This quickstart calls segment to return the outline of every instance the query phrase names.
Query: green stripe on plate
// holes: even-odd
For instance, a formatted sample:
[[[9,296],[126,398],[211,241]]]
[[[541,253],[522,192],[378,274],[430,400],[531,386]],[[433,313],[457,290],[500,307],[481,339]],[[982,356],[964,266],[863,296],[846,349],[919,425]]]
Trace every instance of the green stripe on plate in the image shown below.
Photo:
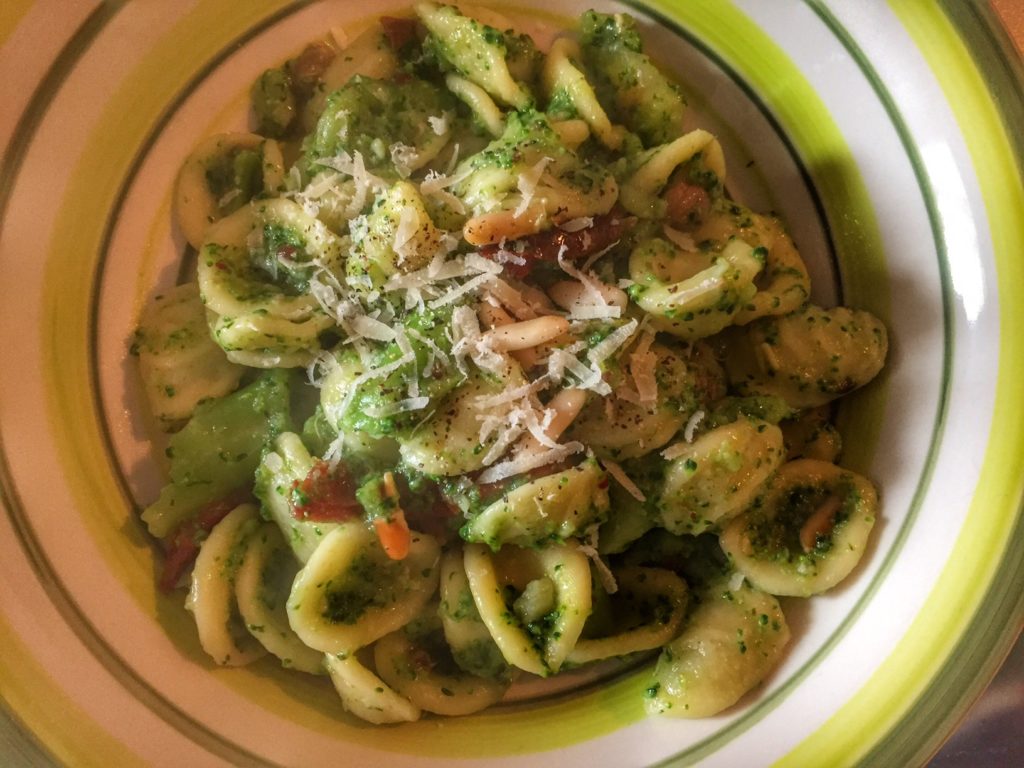
[[[986,653],[1006,649],[1021,621],[1023,569],[1009,545],[1020,524],[1020,501],[1024,492],[1024,413],[1020,383],[1024,368],[1024,340],[1016,331],[1023,322],[1024,265],[1018,255],[1024,250],[1024,227],[1018,214],[1024,207],[1020,169],[995,102],[965,43],[938,5],[904,0],[891,0],[889,4],[913,39],[941,85],[967,143],[989,219],[999,290],[999,366],[994,411],[984,463],[967,519],[948,562],[924,606],[897,648],[849,703],[778,765],[784,766],[874,764],[906,765],[922,762],[948,732],[936,718],[948,724],[970,703],[962,685],[986,667]],[[982,616],[979,609],[986,597],[1003,620]],[[975,646],[975,655],[965,669],[966,652],[955,653],[960,643]],[[969,638],[965,636],[972,627],[983,631]]]
[[[72,701],[11,627],[0,616],[0,678],[3,682],[3,701],[11,710],[17,723],[46,747],[51,758],[63,764],[98,768],[143,766],[143,761],[97,723],[76,703]],[[5,753],[5,759],[12,759],[13,755]]]

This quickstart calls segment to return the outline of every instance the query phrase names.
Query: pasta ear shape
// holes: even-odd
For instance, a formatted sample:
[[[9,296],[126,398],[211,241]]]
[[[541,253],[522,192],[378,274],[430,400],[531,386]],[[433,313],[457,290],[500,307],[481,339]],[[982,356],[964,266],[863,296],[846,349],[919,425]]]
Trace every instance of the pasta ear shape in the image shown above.
[[[567,658],[567,663],[577,665],[659,648],[675,637],[682,623],[688,600],[688,592],[685,582],[671,570],[626,566],[613,571],[617,590],[610,598],[615,626],[619,631],[610,636],[580,639]]]
[[[324,71],[316,88],[303,109],[302,122],[305,133],[313,132],[324,110],[328,97],[358,75],[369,79],[384,80],[391,78],[399,67],[398,59],[385,34],[378,24],[374,24],[343,46],[341,52],[333,58]]]
[[[645,260],[645,249],[658,247],[658,240],[640,245],[630,257],[630,270],[634,285],[630,287],[630,296],[637,305],[651,316],[651,326],[688,341],[704,338],[719,332],[733,323],[736,315],[756,293],[755,279],[764,267],[764,256],[741,239],[735,238],[729,242],[715,258],[710,266],[691,277],[673,284],[665,284],[655,275],[643,271],[640,266]]]
[[[441,547],[431,536],[413,532],[408,555],[403,560],[391,560],[384,551],[374,533],[359,520],[339,525],[327,535],[295,579],[287,605],[290,626],[306,645],[328,654],[349,655],[387,634],[400,628],[417,616],[436,591]]]
[[[690,616],[682,633],[664,648],[655,666],[652,685],[647,690],[646,707],[649,713],[685,718],[699,718],[714,715],[732,705],[762,680],[775,666],[789,640],[790,632],[777,600],[769,594],[745,585],[735,587],[727,579],[712,583],[702,594],[698,606]]]
[[[701,154],[707,167],[723,184],[726,177],[724,156],[720,144],[713,135],[702,129],[698,129],[683,135],[671,142],[646,151],[631,161],[634,171],[621,183],[619,201],[631,214],[645,218],[663,218],[665,211],[665,202],[660,197],[673,172],[677,167]]]
[[[211,224],[240,209],[260,193],[275,194],[283,183],[284,171],[281,149],[277,142],[252,133],[226,133],[212,136],[201,142],[188,157],[179,173],[175,190],[176,216],[180,227],[190,245],[198,250],[202,247]]]
[[[274,440],[271,449],[266,451],[256,472],[255,493],[261,501],[264,514],[277,524],[295,556],[301,564],[307,562],[326,536],[337,527],[337,523],[299,519],[294,513],[292,503],[293,488],[307,477],[314,468],[314,460],[298,435],[285,431]]]
[[[595,459],[587,459],[580,465],[562,470],[528,482],[507,492],[464,526],[462,536],[466,541],[485,543],[494,551],[506,544],[512,544],[523,547],[544,546],[553,541],[561,541],[581,534],[585,528],[604,519],[608,509],[608,477]]]
[[[210,337],[203,306],[195,281],[174,287],[155,299],[142,314],[133,347],[138,352],[140,373],[151,412],[165,428],[174,427],[190,417],[199,403],[226,395],[236,389],[245,369],[230,362],[223,351]]]
[[[296,289],[307,288],[314,269],[325,269],[329,272],[341,271],[342,243],[321,221],[308,215],[297,203],[282,198],[263,201],[240,210],[212,226],[198,256],[198,276],[201,295],[206,306],[213,339],[227,352],[228,359],[256,367],[295,367],[308,364],[320,349],[319,335],[335,324],[324,311],[313,294]]]
[[[442,248],[446,233],[435,226],[415,185],[407,181],[400,181],[391,186],[378,201],[373,211],[367,216],[366,227],[353,237],[353,244],[345,266],[350,284],[366,290],[380,289],[389,277],[398,273],[408,273],[425,267]]]
[[[201,645],[217,664],[232,666],[243,666],[266,654],[266,650],[251,636],[239,615],[234,592],[236,574],[245,552],[248,538],[259,524],[257,510],[253,505],[243,504],[236,508],[215,526],[202,545],[194,567],[186,607],[193,612]]]
[[[440,401],[435,413],[406,438],[401,441],[400,450],[405,462],[419,471],[436,476],[453,476],[482,469],[491,458],[488,452],[497,444],[498,434],[492,434],[481,439],[481,421],[486,418],[506,420],[514,404],[506,401],[487,409],[486,400],[502,395],[509,388],[520,386],[525,380],[518,365],[509,359],[506,369],[507,379],[499,380],[476,371],[466,381]]]
[[[555,40],[547,56],[542,73],[542,82],[549,101],[557,103],[566,102],[572,108],[564,108],[557,114],[561,118],[580,117],[587,123],[591,131],[604,146],[612,150],[618,150],[623,142],[625,131],[621,126],[614,126],[599,102],[585,75],[572,61],[580,57],[579,45],[570,39],[562,37]]]
[[[737,421],[714,429],[700,436],[691,443],[681,443],[667,449],[673,457],[665,471],[664,481],[657,502],[662,525],[673,533],[695,535],[722,525],[748,507],[761,489],[785,458],[781,431],[776,425],[740,417]]]
[[[464,548],[465,568],[473,598],[481,617],[506,660],[520,669],[545,677],[558,671],[576,644],[591,609],[591,580],[588,557],[571,545],[553,545],[535,551],[506,546],[496,557],[484,545],[470,544]],[[519,593],[519,598],[509,605],[503,586],[510,586]]]
[[[489,679],[501,679],[509,676],[509,667],[477,609],[465,570],[462,549],[457,547],[443,554],[440,569],[440,602],[438,611],[446,641],[456,664],[462,669],[472,674]]]
[[[829,463],[812,459],[797,459],[782,466],[762,502],[733,520],[722,532],[719,541],[735,567],[754,585],[773,594],[805,597],[825,591],[840,582],[852,571],[863,555],[877,515],[877,494],[872,484],[860,475]]]
[[[508,686],[505,682],[481,677],[465,672],[453,664],[444,641],[435,612],[426,627],[407,628],[387,635],[374,644],[374,662],[378,675],[397,692],[425,711],[448,716],[463,716],[482,710],[500,701]]]
[[[289,625],[286,607],[287,599],[300,565],[277,527],[271,523],[264,523],[249,537],[242,561],[235,578],[235,595],[240,613],[249,631],[264,648],[278,658],[285,668],[295,669],[312,674],[323,674],[323,655],[302,643]]]
[[[888,350],[888,336],[884,324],[869,312],[842,307],[824,308],[808,305],[801,310],[782,317],[762,317],[731,337],[726,347],[725,365],[730,381],[741,395],[776,395],[796,410],[823,405],[868,383],[882,370]]]
[[[597,456],[617,461],[640,457],[666,445],[704,403],[716,399],[724,389],[724,374],[708,348],[701,344],[689,348],[655,342],[637,359],[631,359],[628,377],[623,371],[610,371],[608,375],[615,390],[637,388],[637,380],[646,378],[654,398],[637,403],[638,396],[628,400],[613,395],[606,399],[591,398],[566,432],[567,439],[577,440],[591,448]]]
[[[325,658],[324,664],[346,711],[368,722],[375,724],[388,724],[417,721],[421,715],[420,708],[396,692],[355,657],[341,657],[329,654]]]
[[[531,94],[513,79],[506,60],[507,46],[501,32],[462,14],[453,6],[421,2],[416,5],[415,10],[432,36],[437,54],[459,73],[482,88],[501,103],[519,109],[527,107],[532,101]]]

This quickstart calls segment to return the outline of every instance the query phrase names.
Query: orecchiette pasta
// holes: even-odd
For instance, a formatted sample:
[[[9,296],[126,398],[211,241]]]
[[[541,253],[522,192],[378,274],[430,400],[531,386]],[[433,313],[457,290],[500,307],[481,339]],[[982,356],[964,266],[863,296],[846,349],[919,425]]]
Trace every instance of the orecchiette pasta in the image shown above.
[[[248,538],[258,524],[257,510],[251,505],[241,505],[226,516],[203,543],[198,555],[192,577],[187,606],[194,614],[201,643],[204,649],[218,664],[237,666],[244,665],[265,654],[265,650],[239,621],[236,600],[233,588],[239,566],[246,550]]]
[[[176,189],[176,209],[178,222],[189,244],[198,250],[205,241],[207,231],[212,223],[235,211],[243,208],[254,197],[263,193],[273,194],[282,184],[284,178],[283,157],[277,142],[252,133],[231,133],[212,136],[200,144],[185,161],[178,178]]]
[[[444,660],[431,653],[429,645],[402,631],[396,631],[379,640],[374,647],[374,664],[381,677],[396,691],[425,711],[452,716],[466,715],[486,708],[500,701],[508,684],[468,673],[456,668],[443,671]]]
[[[191,417],[198,403],[230,394],[237,386],[245,369],[230,362],[210,337],[203,306],[195,283],[189,282],[178,286],[158,297],[147,308],[140,321],[133,347],[138,354],[140,371],[151,412],[164,426],[172,427]]]
[[[483,545],[468,544],[464,550],[465,565],[470,588],[479,613],[506,660],[520,669],[543,676],[557,672],[577,642],[591,608],[589,565],[585,555],[570,546],[552,545],[535,551],[519,550],[511,556],[512,548],[503,548],[497,560]],[[507,584],[527,598],[509,606],[503,587]],[[506,570],[502,566],[513,556],[523,561]]]
[[[784,460],[782,431],[774,425],[741,418],[735,422],[714,429],[700,436],[691,443],[683,443],[668,449],[674,456],[665,470],[665,479],[657,498],[661,525],[676,534],[698,534],[715,526],[720,526],[752,504],[759,491]]]
[[[846,577],[865,554],[868,538],[877,516],[877,495],[872,485],[861,476],[830,463],[812,459],[798,459],[783,466],[774,477],[772,487],[761,504],[744,513],[725,528],[721,538],[722,547],[738,569],[753,584],[773,594],[807,596],[827,590]]]
[[[326,536],[295,579],[287,605],[290,625],[307,646],[331,655],[350,655],[390,632],[402,627],[418,614],[436,589],[439,549],[436,542],[424,533],[412,537],[408,556],[401,560],[390,560],[371,532],[357,522],[342,524]]]
[[[303,643],[291,628],[286,611],[286,604],[292,583],[301,565],[285,542],[279,529],[273,523],[265,523],[249,536],[243,557],[235,578],[235,594],[240,614],[252,636],[268,651],[280,659],[284,667],[314,674],[323,673],[323,655]]]
[[[734,704],[770,672],[789,640],[790,632],[777,600],[769,594],[745,585],[735,588],[718,581],[704,594],[698,607],[690,616],[681,634],[665,646],[654,670],[653,683],[648,690],[647,711],[678,717],[697,718],[714,714]]]
[[[355,657],[342,658],[328,654],[325,658],[325,666],[346,710],[361,719],[376,724],[387,724],[417,721],[422,714],[420,708],[396,692]]]

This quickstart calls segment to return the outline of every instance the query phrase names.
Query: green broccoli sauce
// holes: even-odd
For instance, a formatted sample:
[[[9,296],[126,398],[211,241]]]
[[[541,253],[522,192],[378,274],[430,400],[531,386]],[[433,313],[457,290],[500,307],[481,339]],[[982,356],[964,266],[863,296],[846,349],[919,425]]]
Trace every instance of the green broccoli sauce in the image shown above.
[[[396,591],[404,580],[396,572],[402,570],[402,564],[393,561],[385,562],[361,553],[355,557],[346,571],[340,584],[331,583],[324,586],[325,593],[323,617],[331,622],[349,625],[356,624],[367,610],[374,608],[382,609],[397,601],[402,596]]]

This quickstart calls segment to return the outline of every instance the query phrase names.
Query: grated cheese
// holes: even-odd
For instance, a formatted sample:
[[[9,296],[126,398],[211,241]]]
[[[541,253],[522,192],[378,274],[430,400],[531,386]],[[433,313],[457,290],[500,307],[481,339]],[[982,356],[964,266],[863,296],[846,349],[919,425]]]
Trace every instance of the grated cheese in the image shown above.
[[[566,232],[573,233],[593,227],[594,220],[593,217],[587,216],[569,220],[559,225],[559,228]]]
[[[356,217],[366,206],[368,196],[371,191],[383,191],[389,186],[384,180],[367,171],[362,154],[357,150],[351,155],[345,151],[335,157],[319,159],[318,163],[352,177],[355,183],[355,191],[345,213],[351,218]]]
[[[493,273],[484,273],[472,278],[464,283],[453,288],[440,297],[429,302],[428,306],[433,309],[450,304],[454,302],[463,296],[481,287],[487,283],[492,281],[496,278]]]
[[[683,440],[670,446],[661,451],[660,455],[667,461],[672,461],[689,452],[691,446]]]
[[[696,252],[698,248],[691,235],[675,229],[666,224],[663,228],[663,231],[667,239],[668,239],[683,251],[692,252]]]
[[[405,399],[379,406],[369,406],[365,408],[365,413],[374,418],[380,418],[401,413],[421,410],[429,404],[429,398],[425,396],[419,396]]]
[[[393,249],[398,258],[397,262],[398,266],[403,265],[407,260],[415,255],[412,251],[416,244],[413,238],[420,228],[417,213],[412,207],[403,207],[399,216],[399,221],[394,233]]]
[[[635,384],[639,403],[651,407],[657,405],[658,389],[656,373],[657,356],[649,350],[655,338],[654,334],[648,331],[644,331],[630,357],[629,370]]]
[[[323,379],[338,367],[337,359],[331,352],[325,351],[321,351],[309,364],[306,369],[307,375],[307,379],[310,384],[318,388],[322,385]]]
[[[577,543],[578,550],[590,559],[606,593],[614,594],[619,590],[613,573],[600,556],[598,549],[599,543],[599,527],[596,523],[588,527],[583,540]]]
[[[277,452],[268,452],[262,461],[270,472],[277,474],[282,471],[285,465],[282,457]]]
[[[495,482],[565,459],[569,456],[584,451],[584,445],[576,440],[544,451],[518,455],[513,458],[493,465],[479,475],[477,482],[483,484]]]
[[[427,120],[436,136],[442,136],[449,132],[449,122],[452,114],[448,112],[444,112],[441,116],[437,117],[433,116],[428,117]]]
[[[373,340],[385,342],[393,341],[396,337],[396,333],[395,329],[388,325],[367,315],[360,315],[352,318],[349,322],[352,328],[360,337],[368,338]]]
[[[513,213],[513,218],[518,218],[524,214],[530,206],[547,166],[553,159],[549,157],[544,157],[528,170],[519,174],[517,181],[517,187],[521,195],[521,201]]]
[[[415,147],[400,143],[396,143],[390,147],[389,153],[392,162],[397,172],[401,178],[408,178],[412,172],[420,163],[420,155],[418,151]]]
[[[632,497],[641,502],[646,501],[646,497],[641,490],[627,475],[620,465],[610,460],[601,460],[601,463],[604,468]]]
[[[634,318],[623,325],[589,350],[587,356],[594,367],[598,366],[610,357],[631,338],[638,326],[638,321]]]
[[[685,426],[683,435],[686,443],[692,443],[694,438],[694,434],[697,428],[705,416],[705,412],[703,410],[699,410],[691,415]]]

